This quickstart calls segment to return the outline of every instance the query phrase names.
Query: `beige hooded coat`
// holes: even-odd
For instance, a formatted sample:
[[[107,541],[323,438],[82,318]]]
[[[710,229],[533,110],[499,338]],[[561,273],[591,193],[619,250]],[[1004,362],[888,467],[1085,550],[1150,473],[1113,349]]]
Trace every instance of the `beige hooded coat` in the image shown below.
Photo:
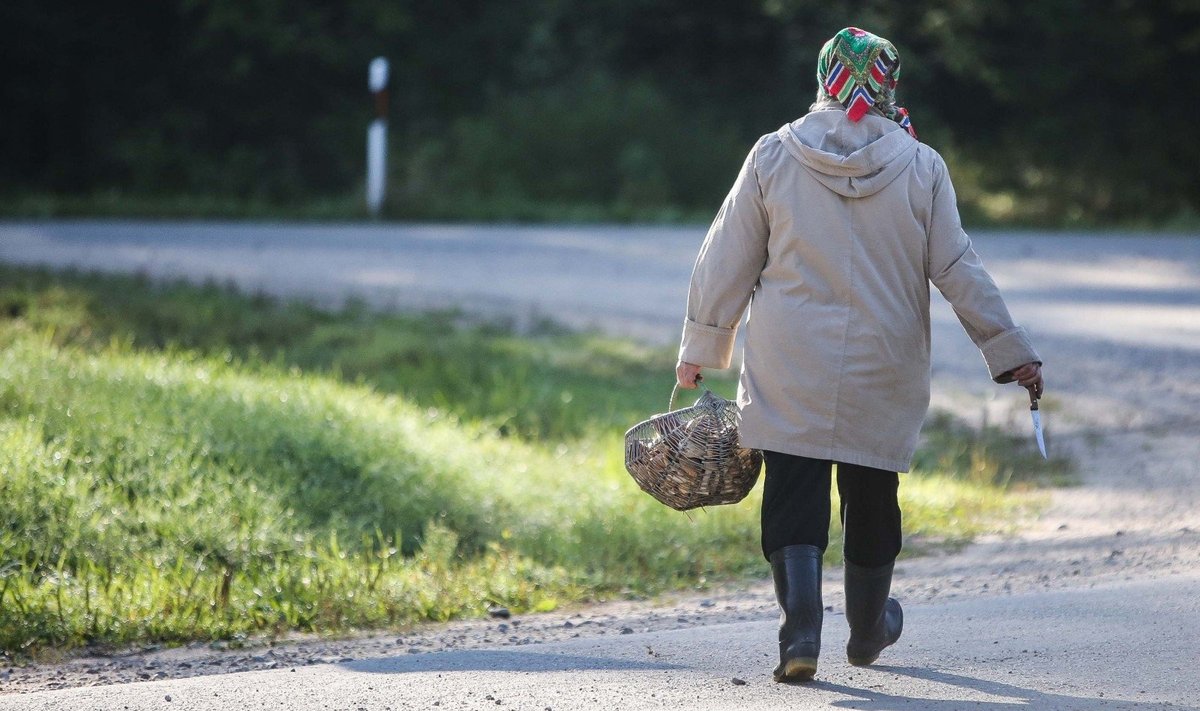
[[[997,288],[961,227],[955,195],[943,158],[892,121],[872,113],[853,123],[839,107],[815,111],[757,141],[707,235],[694,267],[679,360],[714,369],[730,367],[737,326],[750,303],[738,399],[743,446],[896,471],[908,471],[928,405],[930,389],[930,281],[946,296],[997,382],[1011,382],[1010,370],[1039,359],[1025,331],[1013,322]]]

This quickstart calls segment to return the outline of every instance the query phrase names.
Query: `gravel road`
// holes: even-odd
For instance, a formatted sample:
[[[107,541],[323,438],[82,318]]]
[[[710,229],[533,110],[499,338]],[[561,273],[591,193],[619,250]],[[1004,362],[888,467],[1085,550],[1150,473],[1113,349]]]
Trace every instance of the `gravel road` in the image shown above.
[[[826,642],[818,684],[789,688],[770,683],[773,600],[767,583],[641,602],[619,602],[505,620],[476,620],[342,640],[299,638],[271,645],[250,642],[242,650],[197,646],[0,669],[0,709],[151,708],[649,708],[685,706],[703,708],[1200,708],[1195,666],[1200,659],[1200,490],[1195,484],[1200,450],[1200,238],[1164,236],[978,233],[975,244],[1003,289],[1016,319],[1029,327],[1046,362],[1048,445],[1080,462],[1082,486],[1048,492],[1048,506],[1011,536],[984,539],[959,552],[903,561],[896,582],[909,621],[902,642],[877,670],[854,670],[837,654],[845,636],[838,571],[827,572]],[[334,303],[353,295],[381,307],[417,308],[456,305],[529,323],[543,317],[668,343],[676,338],[692,260],[704,231],[690,228],[220,225],[76,222],[0,224],[0,261],[89,268],[234,282],[249,289]],[[945,303],[934,297],[934,405],[968,417],[1028,429],[1022,392],[989,384],[981,360]]]

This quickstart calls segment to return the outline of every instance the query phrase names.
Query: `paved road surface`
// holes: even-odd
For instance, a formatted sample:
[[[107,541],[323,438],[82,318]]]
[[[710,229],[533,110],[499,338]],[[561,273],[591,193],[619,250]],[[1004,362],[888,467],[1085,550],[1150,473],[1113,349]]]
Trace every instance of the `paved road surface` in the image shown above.
[[[247,289],[335,302],[354,294],[382,307],[466,305],[527,319],[546,314],[577,326],[595,325],[664,341],[677,339],[691,266],[705,230],[698,228],[440,226],[378,226],[102,222],[0,223],[0,260],[234,282]],[[980,233],[975,244],[1003,288],[1018,319],[1045,333],[1200,350],[1200,323],[1194,318],[1199,301],[1196,264],[1200,262],[1200,240],[1174,237],[1096,237],[1031,233]],[[954,324],[946,309],[937,312],[941,324]],[[1087,307],[1089,316],[1080,319],[1080,307]]]
[[[116,271],[136,271],[158,276],[184,276],[234,282],[246,289],[336,303],[353,294],[379,306],[432,307],[463,305],[470,309],[513,316],[523,321],[549,314],[575,326],[618,325],[646,336],[664,338],[663,326],[681,320],[687,277],[703,230],[453,226],[383,226],[107,223],[0,224],[0,260]]]
[[[1195,659],[1178,653],[1195,647],[1200,631],[1200,602],[1194,594],[1200,578],[1192,577],[1153,583],[1125,583],[1097,589],[1032,594],[912,607],[907,615],[910,630],[882,665],[866,669],[852,668],[835,653],[846,643],[843,619],[827,614],[820,681],[804,686],[779,685],[770,680],[772,620],[503,649],[447,652],[341,664],[39,693],[22,697],[0,697],[0,709],[178,709],[192,711],[224,709],[314,711],[329,709],[552,709],[556,711],[594,711],[598,709],[846,709],[959,711],[963,709],[1017,710],[1197,708],[1200,695]],[[1161,608],[1156,602],[1165,594],[1188,601],[1183,609]],[[1143,664],[1153,650],[1163,650],[1153,665]],[[1134,618],[1146,620],[1144,628],[1127,623]]]
[[[827,615],[820,681],[800,688],[770,683],[772,623],[769,619],[524,647],[439,653],[333,665],[0,697],[0,709],[247,709],[606,708],[1093,709],[1200,708],[1200,494],[1196,432],[1200,424],[1200,240],[1195,238],[991,233],[975,235],[977,247],[1005,292],[1015,317],[1030,328],[1047,363],[1050,443],[1080,460],[1083,486],[1053,493],[1049,509],[1012,539],[984,541],[955,556],[906,562],[906,580],[932,586],[962,585],[962,597],[909,600],[905,638],[874,670],[850,669],[839,655],[846,631],[837,610]],[[248,288],[333,303],[352,294],[381,306],[442,306],[458,304],[530,322],[543,316],[666,342],[676,339],[690,267],[703,229],[379,226],[373,227],[97,223],[0,224],[0,260],[233,281]],[[944,303],[934,306],[934,404],[1019,427],[1026,416],[1018,392],[988,384],[981,360]]]

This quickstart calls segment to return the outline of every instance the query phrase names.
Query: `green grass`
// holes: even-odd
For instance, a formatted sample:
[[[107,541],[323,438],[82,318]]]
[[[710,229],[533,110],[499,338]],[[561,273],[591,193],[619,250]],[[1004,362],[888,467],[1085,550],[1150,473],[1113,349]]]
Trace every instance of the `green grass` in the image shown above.
[[[549,609],[567,602],[660,591],[764,573],[757,543],[757,489],[745,503],[683,517],[640,492],[623,470],[621,436],[625,426],[664,408],[672,377],[672,353],[593,334],[567,333],[547,323],[521,336],[505,323],[479,323],[460,314],[380,315],[355,304],[333,314],[299,303],[242,295],[218,286],[155,285],[136,279],[0,268],[0,649],[12,657],[88,644],[207,639],[292,630],[336,631],[480,614],[493,603],[519,611]],[[1030,457],[1027,443],[995,432],[978,433],[948,420],[935,420],[926,430],[937,446],[921,450],[920,470],[903,478],[902,503],[910,549],[963,541],[1004,524],[1027,500],[1011,493],[1013,486],[1050,471]],[[730,395],[734,382],[714,377],[715,389]]]
[[[117,190],[103,190],[81,194],[26,192],[0,194],[0,218],[13,219],[121,218],[159,220],[200,219],[366,222],[373,220],[360,193],[317,196],[297,202],[268,201],[261,198],[229,195],[149,194]],[[696,208],[671,204],[635,205],[624,202],[560,202],[507,195],[476,195],[466,199],[454,190],[390,200],[383,208],[381,220],[452,222],[508,222],[570,224],[661,224],[707,226],[713,218],[716,205]],[[1010,193],[988,194],[964,177],[959,201],[964,223],[975,229],[1006,230],[1087,230],[1097,234],[1139,232],[1170,234],[1193,234],[1200,229],[1200,213],[1185,207],[1172,214],[1153,218],[1132,216],[1121,219],[1099,219],[1085,211],[1065,211],[1057,209],[1053,200],[1045,196],[1038,200],[1016,200]]]
[[[37,192],[0,194],[0,216],[17,219],[111,218],[166,219],[244,219],[322,221],[371,220],[362,192],[314,197],[296,202],[271,201],[253,197],[222,195],[169,194],[161,195],[115,190],[102,191],[81,194],[60,194]],[[504,221],[587,224],[600,223],[708,224],[715,208],[690,208],[673,205],[635,205],[619,201],[613,203],[553,201],[512,196],[473,196],[466,200],[458,190],[404,198],[396,195],[384,205],[381,218],[386,220],[479,221],[489,222]]]

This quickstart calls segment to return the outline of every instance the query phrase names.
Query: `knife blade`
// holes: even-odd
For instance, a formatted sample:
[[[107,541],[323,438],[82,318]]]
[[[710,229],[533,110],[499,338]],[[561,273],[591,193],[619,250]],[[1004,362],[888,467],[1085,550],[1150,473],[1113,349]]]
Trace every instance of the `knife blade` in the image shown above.
[[[1032,389],[1029,392],[1031,403],[1030,408],[1034,431],[1039,450],[1044,459],[1048,459],[1044,437],[1043,426],[1039,408],[1038,399],[1034,394]]]

